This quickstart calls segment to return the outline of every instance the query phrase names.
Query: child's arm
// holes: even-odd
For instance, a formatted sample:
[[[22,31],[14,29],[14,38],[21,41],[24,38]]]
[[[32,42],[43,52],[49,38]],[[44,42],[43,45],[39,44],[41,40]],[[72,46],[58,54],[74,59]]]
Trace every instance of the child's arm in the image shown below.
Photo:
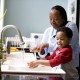
[[[50,66],[49,60],[35,60],[37,61],[33,61],[29,63],[28,64],[29,68],[33,68],[38,67],[39,64],[43,65]]]

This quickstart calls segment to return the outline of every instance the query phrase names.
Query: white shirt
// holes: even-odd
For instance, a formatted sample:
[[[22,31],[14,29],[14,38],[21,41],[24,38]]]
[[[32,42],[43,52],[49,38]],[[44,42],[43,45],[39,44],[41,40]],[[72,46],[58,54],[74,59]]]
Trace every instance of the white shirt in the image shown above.
[[[76,24],[75,24],[72,22],[68,22],[65,26],[70,28],[73,32],[73,36],[71,41],[71,45],[73,50],[73,59],[74,65],[75,67],[79,66],[79,37],[78,30]],[[56,29],[52,28],[54,27],[50,27],[46,29],[43,35],[42,43],[48,43],[49,44],[49,48],[45,48],[45,52],[47,53],[51,52],[55,50],[57,46],[56,41],[56,37],[54,37],[56,34]]]

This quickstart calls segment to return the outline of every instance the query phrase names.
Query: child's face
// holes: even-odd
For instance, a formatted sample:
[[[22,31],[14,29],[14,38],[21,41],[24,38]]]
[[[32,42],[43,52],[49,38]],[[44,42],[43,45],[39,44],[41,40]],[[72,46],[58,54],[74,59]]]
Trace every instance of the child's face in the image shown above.
[[[62,48],[69,44],[69,39],[66,35],[65,33],[60,31],[61,32],[57,32],[56,36],[57,40],[57,43],[58,47]]]

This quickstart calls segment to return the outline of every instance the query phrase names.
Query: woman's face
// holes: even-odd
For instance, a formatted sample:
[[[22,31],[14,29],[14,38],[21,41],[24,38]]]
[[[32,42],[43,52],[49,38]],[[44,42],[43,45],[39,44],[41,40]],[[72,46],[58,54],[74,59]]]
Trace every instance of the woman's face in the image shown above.
[[[54,9],[55,10],[51,10],[49,17],[50,18],[50,22],[53,27],[53,28],[58,29],[56,28],[61,27],[64,21],[61,16],[59,11]]]
[[[65,33],[60,31],[61,32],[57,32],[56,36],[57,42],[58,47],[62,48],[68,45],[69,43],[69,39],[66,35]]]

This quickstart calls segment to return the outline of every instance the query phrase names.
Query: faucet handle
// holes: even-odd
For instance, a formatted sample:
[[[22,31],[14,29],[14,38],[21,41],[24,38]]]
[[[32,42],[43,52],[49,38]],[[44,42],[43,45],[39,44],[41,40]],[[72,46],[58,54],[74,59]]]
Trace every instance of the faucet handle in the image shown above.
[[[25,43],[26,42],[21,42],[20,45],[24,45]]]

